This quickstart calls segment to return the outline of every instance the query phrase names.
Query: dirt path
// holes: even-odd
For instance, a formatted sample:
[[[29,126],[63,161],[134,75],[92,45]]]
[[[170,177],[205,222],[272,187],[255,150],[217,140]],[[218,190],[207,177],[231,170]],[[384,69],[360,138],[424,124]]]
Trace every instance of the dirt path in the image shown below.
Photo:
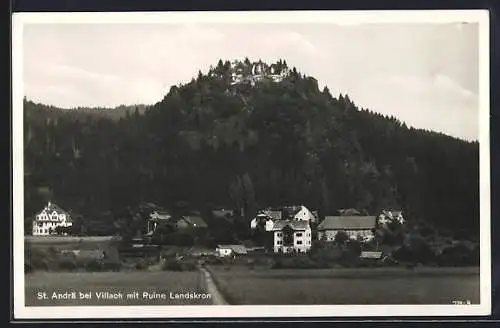
[[[228,305],[228,303],[227,302],[219,291],[215,284],[211,275],[205,268],[201,268],[201,270],[205,278],[206,286],[208,294],[209,293],[212,295],[213,305]]]

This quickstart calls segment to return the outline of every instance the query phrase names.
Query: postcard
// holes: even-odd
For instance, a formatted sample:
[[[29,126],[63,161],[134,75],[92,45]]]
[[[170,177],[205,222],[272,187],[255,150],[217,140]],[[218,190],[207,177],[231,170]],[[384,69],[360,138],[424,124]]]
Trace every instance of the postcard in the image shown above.
[[[486,10],[450,10],[446,11],[301,11],[70,13],[14,13],[12,18],[13,48],[13,209],[14,315],[16,319],[146,318],[282,318],[459,316],[488,315],[491,308],[489,120],[489,16]]]

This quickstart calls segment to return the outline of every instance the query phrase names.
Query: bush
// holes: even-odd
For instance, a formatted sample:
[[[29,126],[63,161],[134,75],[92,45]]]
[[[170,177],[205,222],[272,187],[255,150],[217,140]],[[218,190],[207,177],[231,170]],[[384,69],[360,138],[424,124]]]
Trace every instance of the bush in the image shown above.
[[[73,271],[77,269],[77,264],[74,258],[66,257],[65,258],[61,258],[58,263],[58,269],[66,271]]]
[[[54,256],[49,250],[43,250],[41,249],[29,247],[25,249],[25,268],[28,268],[29,272],[40,270],[46,271],[52,268],[52,264]]]
[[[309,258],[307,257],[291,257],[289,258],[277,258],[274,263],[275,264],[271,267],[274,269],[309,269],[318,268],[318,264]]]
[[[104,271],[112,271],[116,272],[121,270],[120,269],[122,268],[122,263],[119,261],[106,260],[101,262],[101,270]]]
[[[140,259],[139,261],[135,263],[134,268],[137,270],[146,270],[149,266],[149,265],[145,259]]]
[[[163,265],[162,269],[166,271],[195,271],[197,268],[196,262],[187,260],[181,261],[182,260],[170,259],[172,260],[167,260]]]
[[[95,259],[93,259],[85,264],[85,269],[89,272],[97,272],[102,271],[103,267],[103,265],[102,261]]]
[[[479,251],[479,247],[476,245],[470,248],[463,243],[459,243],[452,246],[446,247],[438,257],[437,261],[439,266],[475,266],[479,265],[479,258],[480,256]]]

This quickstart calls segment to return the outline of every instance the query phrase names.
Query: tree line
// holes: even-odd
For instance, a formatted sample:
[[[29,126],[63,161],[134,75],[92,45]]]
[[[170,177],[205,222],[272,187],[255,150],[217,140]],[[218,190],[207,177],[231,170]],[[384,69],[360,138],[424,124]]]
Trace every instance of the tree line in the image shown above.
[[[302,74],[294,67],[282,82],[276,83],[266,79],[254,85],[243,83],[232,85],[231,75],[235,68],[230,62],[221,60],[205,74],[201,72],[188,83],[172,87],[162,100],[152,105],[124,111],[120,117],[99,114],[99,110],[63,110],[24,100],[25,213],[28,217],[40,210],[48,198],[85,218],[101,218],[105,212],[111,212],[111,221],[118,220],[122,208],[150,201],[170,209],[181,203],[204,213],[214,207],[235,208],[247,223],[260,207],[298,204],[319,210],[321,216],[330,215],[340,208],[358,208],[374,214],[386,208],[401,209],[412,222],[424,221],[442,230],[477,238],[479,234],[479,190],[478,143],[465,141],[435,132],[409,127],[394,117],[387,117],[359,107],[346,95],[332,96],[327,87],[320,90],[315,79]],[[237,64],[244,67],[254,64],[246,60]],[[282,69],[287,63],[280,60],[276,65]]]

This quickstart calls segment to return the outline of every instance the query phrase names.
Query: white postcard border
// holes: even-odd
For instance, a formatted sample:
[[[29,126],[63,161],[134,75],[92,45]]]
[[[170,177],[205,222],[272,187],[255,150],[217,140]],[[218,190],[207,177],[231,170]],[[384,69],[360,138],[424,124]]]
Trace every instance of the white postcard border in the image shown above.
[[[488,315],[491,311],[490,195],[489,113],[489,12],[485,10],[437,10],[433,11],[317,11],[229,12],[177,12],[93,13],[14,13],[12,17],[12,61],[13,109],[12,113],[13,169],[13,227],[14,319],[52,319],[109,318],[195,318],[278,317],[330,317],[415,316],[463,316]],[[306,305],[260,306],[256,305],[204,306],[187,305],[181,306],[130,306],[26,307],[24,285],[24,249],[23,130],[23,28],[24,24],[43,23],[115,23],[148,23],[186,24],[191,23],[331,23],[345,25],[376,23],[441,23],[462,22],[479,23],[480,75],[479,79],[480,111],[479,117],[480,131],[479,139],[480,157],[480,247],[481,254],[480,269],[480,305]]]

